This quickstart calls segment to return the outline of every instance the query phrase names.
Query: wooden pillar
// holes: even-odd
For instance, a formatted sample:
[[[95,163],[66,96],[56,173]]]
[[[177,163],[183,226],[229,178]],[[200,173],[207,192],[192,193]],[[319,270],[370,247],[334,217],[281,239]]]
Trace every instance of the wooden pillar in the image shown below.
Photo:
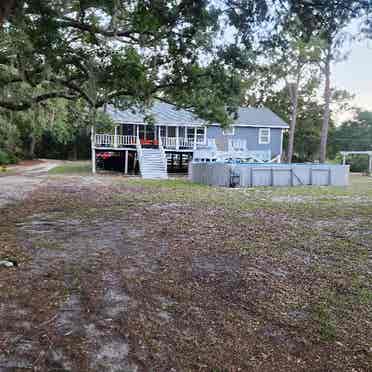
[[[197,137],[197,127],[194,127],[194,147],[193,145],[194,149],[196,149]]]
[[[125,162],[124,173],[127,174],[128,174],[128,150],[125,150]]]
[[[136,135],[139,140],[139,125],[137,125],[136,130]]]
[[[180,127],[176,126],[176,148],[178,151],[179,147],[179,128]]]

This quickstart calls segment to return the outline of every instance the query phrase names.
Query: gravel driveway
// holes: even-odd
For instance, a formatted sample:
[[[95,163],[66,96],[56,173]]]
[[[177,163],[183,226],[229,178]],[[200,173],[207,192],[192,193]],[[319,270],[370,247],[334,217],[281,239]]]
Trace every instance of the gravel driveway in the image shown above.
[[[11,167],[9,174],[0,175],[0,207],[5,206],[6,204],[15,202],[21,200],[38,187],[46,178],[49,170],[55,167],[62,162],[54,160],[49,161],[44,161],[40,164],[29,166],[17,166]]]

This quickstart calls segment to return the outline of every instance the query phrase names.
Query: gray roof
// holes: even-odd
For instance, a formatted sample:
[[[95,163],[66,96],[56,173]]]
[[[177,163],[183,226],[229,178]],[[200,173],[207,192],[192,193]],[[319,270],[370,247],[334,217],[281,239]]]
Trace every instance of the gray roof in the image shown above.
[[[264,107],[263,108],[245,107],[240,107],[238,110],[238,115],[237,119],[233,122],[234,125],[263,127],[267,126],[272,127],[277,127],[282,128],[280,127],[289,128],[288,124],[282,120],[279,116],[274,113],[269,109]]]
[[[155,102],[151,108],[146,109],[143,111],[137,108],[124,110],[119,110],[110,105],[107,109],[107,112],[115,122],[126,124],[145,124],[145,116],[152,114],[155,120],[155,124],[172,126],[177,125],[198,126],[207,124],[205,121],[188,111],[183,109],[179,109],[173,105],[161,102]],[[236,120],[234,120],[233,125],[243,126],[266,127],[288,128],[288,124],[270,110],[265,108],[242,107],[238,109],[238,116]],[[215,125],[219,124],[211,124]]]

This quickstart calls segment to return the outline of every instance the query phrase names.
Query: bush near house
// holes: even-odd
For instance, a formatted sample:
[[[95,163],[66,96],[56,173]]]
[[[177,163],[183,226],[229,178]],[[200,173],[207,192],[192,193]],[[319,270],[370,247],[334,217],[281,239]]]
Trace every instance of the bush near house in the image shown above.
[[[0,150],[0,166],[4,165],[13,164],[17,163],[18,160],[16,156],[7,152]]]

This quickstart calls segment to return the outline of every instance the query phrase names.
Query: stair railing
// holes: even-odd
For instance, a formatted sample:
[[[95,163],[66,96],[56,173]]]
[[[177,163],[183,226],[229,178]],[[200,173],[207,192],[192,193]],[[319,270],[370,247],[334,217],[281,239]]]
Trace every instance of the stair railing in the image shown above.
[[[164,167],[167,172],[167,160],[165,150],[163,146],[162,147],[162,143],[163,142],[159,141],[159,147],[161,158],[162,158]]]

